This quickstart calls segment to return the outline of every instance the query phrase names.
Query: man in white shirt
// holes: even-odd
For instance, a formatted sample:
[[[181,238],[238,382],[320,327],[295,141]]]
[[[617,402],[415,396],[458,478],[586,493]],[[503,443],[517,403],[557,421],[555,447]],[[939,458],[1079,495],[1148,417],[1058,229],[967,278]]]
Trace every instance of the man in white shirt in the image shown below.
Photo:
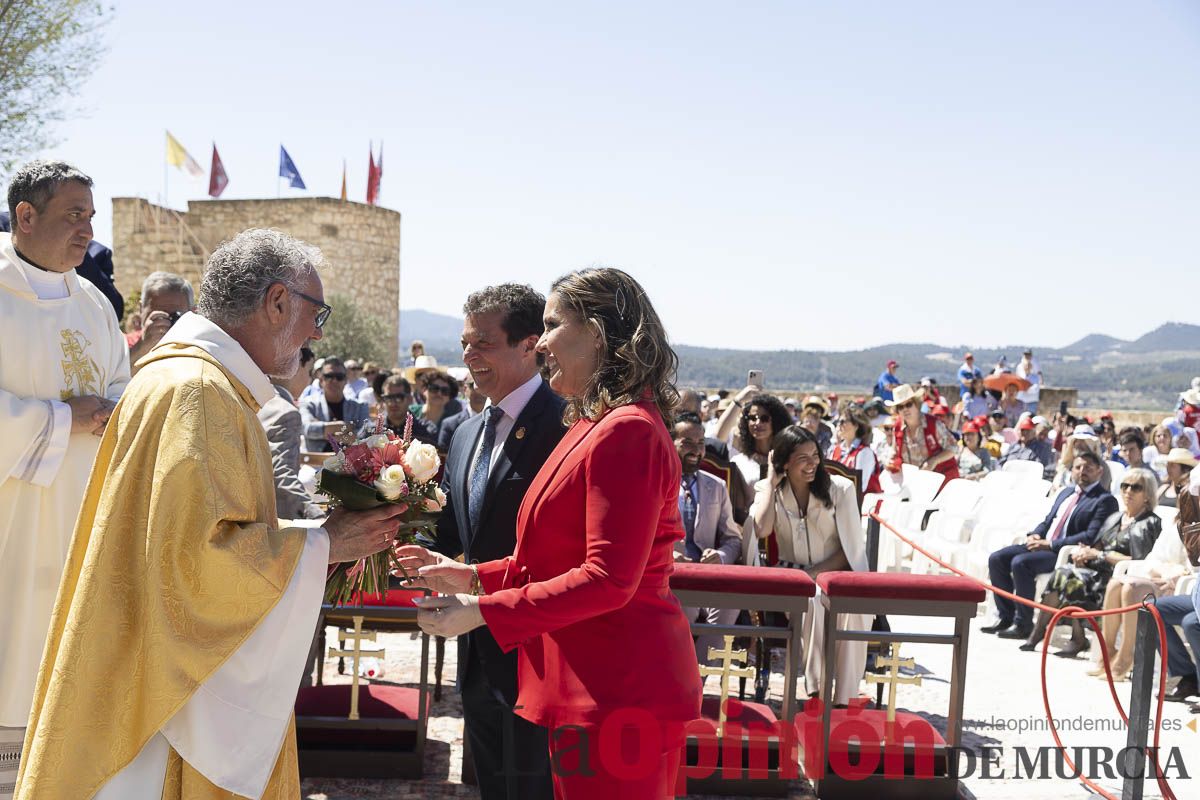
[[[1018,393],[1017,398],[1025,404],[1025,409],[1031,413],[1036,415],[1040,397],[1040,390],[1042,383],[1042,375],[1040,367],[1034,358],[1031,348],[1025,348],[1022,357],[1015,370],[1016,375],[1029,381],[1031,385],[1029,389]]]

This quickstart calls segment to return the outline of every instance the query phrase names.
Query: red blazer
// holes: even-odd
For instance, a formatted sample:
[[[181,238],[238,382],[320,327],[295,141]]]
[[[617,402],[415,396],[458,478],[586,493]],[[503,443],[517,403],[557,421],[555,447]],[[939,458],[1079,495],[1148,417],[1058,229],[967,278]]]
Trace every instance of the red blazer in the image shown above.
[[[646,708],[660,720],[688,721],[699,717],[701,690],[690,626],[669,586],[675,542],[684,537],[677,501],[682,470],[670,436],[654,404],[643,402],[613,409],[597,422],[582,419],[573,425],[533,479],[519,511],[515,555],[477,566],[484,594],[479,606],[492,634],[505,652],[518,648],[518,714],[549,729],[565,724],[596,724],[618,707]]]

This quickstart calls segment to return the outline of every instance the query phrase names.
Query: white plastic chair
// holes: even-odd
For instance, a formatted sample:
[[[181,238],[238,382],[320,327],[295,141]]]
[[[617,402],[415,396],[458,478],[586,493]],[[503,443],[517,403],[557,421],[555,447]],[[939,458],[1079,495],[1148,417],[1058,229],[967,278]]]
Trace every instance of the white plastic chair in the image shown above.
[[[1010,460],[1005,463],[1001,469],[1002,472],[1014,474],[1020,476],[1030,476],[1031,480],[1042,478],[1044,469],[1040,462],[1019,460]]]
[[[971,532],[975,526],[981,506],[982,489],[977,482],[956,478],[945,485],[938,497],[939,507],[931,516],[926,530],[922,532],[913,531],[912,538],[933,554],[942,557],[937,549],[940,544],[962,544],[969,540]],[[941,568],[925,556],[914,551],[911,568],[914,573],[939,572]]]

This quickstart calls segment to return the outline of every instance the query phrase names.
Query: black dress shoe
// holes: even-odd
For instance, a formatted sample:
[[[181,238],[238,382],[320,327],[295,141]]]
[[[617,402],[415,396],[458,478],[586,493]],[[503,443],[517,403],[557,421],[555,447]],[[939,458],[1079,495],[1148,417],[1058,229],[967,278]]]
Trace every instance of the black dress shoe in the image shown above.
[[[1027,640],[1019,646],[1019,650],[1029,652],[1037,650],[1040,642],[1032,642]]]
[[[1200,689],[1195,678],[1191,677],[1185,677],[1180,679],[1175,688],[1165,696],[1165,700],[1173,702],[1185,702],[1188,697],[1200,694]]]
[[[1054,653],[1055,656],[1065,658],[1075,658],[1079,653],[1090,651],[1090,641],[1085,639],[1082,643],[1077,642],[1073,640],[1060,650]]]
[[[998,632],[997,636],[1002,639],[1028,639],[1033,630],[1033,624],[1020,625],[1014,624]]]
[[[994,634],[1012,626],[1012,621],[1001,620],[987,626],[981,627],[981,632],[990,634]]]

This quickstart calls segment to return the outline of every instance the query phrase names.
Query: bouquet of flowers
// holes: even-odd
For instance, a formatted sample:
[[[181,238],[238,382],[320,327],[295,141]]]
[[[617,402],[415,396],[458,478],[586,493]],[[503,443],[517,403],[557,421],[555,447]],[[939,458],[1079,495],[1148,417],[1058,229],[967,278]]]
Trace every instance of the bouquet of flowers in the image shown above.
[[[386,598],[389,577],[394,567],[404,572],[393,552],[394,545],[411,543],[418,532],[431,531],[446,502],[445,494],[434,481],[441,464],[436,448],[431,445],[412,441],[412,418],[410,414],[406,423],[403,437],[399,437],[385,428],[383,416],[378,417],[374,434],[345,445],[331,437],[336,454],[324,462],[318,477],[318,490],[331,498],[330,506],[355,511],[371,509],[387,503],[402,505],[404,509],[393,547],[362,560],[333,566],[328,577],[324,599],[327,604],[340,605],[357,598],[360,605],[364,594],[377,594]]]

